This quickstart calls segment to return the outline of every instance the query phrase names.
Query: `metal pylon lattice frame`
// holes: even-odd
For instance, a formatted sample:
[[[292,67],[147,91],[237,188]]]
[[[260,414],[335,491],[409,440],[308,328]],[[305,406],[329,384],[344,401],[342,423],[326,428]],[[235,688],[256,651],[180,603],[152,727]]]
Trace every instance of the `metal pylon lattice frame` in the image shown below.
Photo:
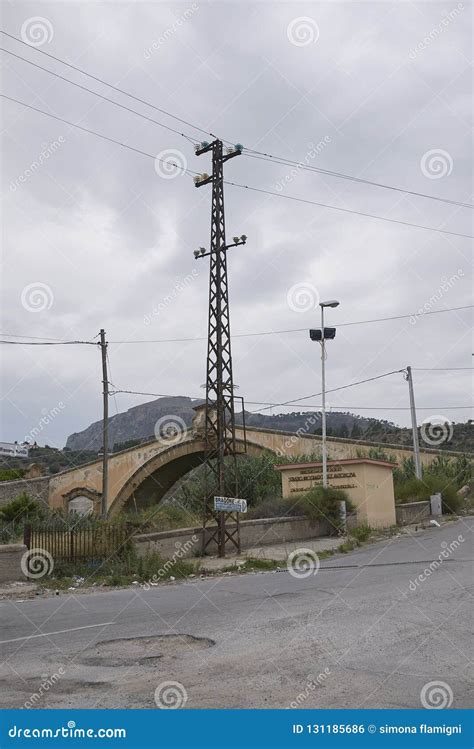
[[[206,388],[205,433],[205,463],[210,474],[213,486],[204,498],[202,543],[203,551],[213,542],[217,544],[219,556],[225,556],[226,544],[230,544],[240,551],[239,513],[218,512],[214,511],[214,496],[225,495],[225,457],[232,457],[234,462],[233,473],[237,483],[236,465],[236,452],[234,393],[231,347],[227,265],[227,248],[246,243],[246,237],[234,238],[233,244],[226,245],[225,229],[223,164],[229,159],[242,153],[239,147],[224,153],[222,141],[216,140],[210,144],[204,144],[196,149],[197,156],[212,150],[212,176],[204,175],[195,179],[196,187],[212,183],[211,243],[209,252],[203,250],[195,252],[196,258],[210,256],[208,339]],[[233,489],[233,496],[238,497],[238,489],[236,485]],[[227,527],[227,520],[232,520],[232,528]]]

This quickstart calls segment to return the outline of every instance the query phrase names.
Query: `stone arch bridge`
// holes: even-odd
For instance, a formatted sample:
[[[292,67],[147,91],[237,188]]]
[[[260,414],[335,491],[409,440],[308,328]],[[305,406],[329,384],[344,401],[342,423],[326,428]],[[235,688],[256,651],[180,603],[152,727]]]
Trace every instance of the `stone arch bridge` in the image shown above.
[[[204,444],[201,430],[191,428],[175,436],[151,441],[111,455],[109,461],[109,515],[115,515],[125,506],[140,507],[159,502],[172,486],[187,473],[201,463],[204,456]],[[61,508],[67,511],[87,507],[100,508],[102,478],[102,460],[99,460],[63,471],[56,475],[34,479],[0,483],[0,506],[24,491],[44,501],[52,508]],[[265,429],[247,428],[246,433],[247,455],[257,455],[269,451],[280,456],[292,456],[321,453],[321,436],[293,433]],[[329,459],[350,458],[369,453],[371,449],[378,448],[399,461],[412,456],[410,448],[364,441],[327,437]],[[422,464],[429,464],[441,451],[432,449],[421,451]],[[237,447],[244,452],[244,433],[242,427],[236,427]],[[454,457],[462,453],[442,451],[446,455]]]

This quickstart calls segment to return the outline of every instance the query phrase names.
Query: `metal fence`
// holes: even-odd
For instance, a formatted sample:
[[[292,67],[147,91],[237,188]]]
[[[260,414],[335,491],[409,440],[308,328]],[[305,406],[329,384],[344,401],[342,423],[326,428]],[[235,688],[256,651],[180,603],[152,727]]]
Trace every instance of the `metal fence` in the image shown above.
[[[101,525],[81,526],[69,528],[54,525],[29,523],[24,525],[24,543],[28,549],[41,549],[49,552],[55,561],[98,561],[122,555],[128,550],[131,533],[130,529],[126,526],[109,525],[105,524]]]

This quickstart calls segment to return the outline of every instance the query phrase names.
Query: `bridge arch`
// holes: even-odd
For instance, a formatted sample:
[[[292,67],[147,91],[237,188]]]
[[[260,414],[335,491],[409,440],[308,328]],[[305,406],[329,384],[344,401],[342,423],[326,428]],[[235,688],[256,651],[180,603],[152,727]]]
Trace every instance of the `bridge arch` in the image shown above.
[[[109,516],[113,516],[119,513],[125,506],[146,505],[142,497],[149,496],[153,491],[153,501],[147,504],[156,505],[176,482],[192,470],[202,464],[205,453],[205,445],[202,439],[194,439],[175,443],[164,450],[152,456],[135,470],[135,471],[116,492],[111,488],[113,499],[108,511]],[[242,451],[240,455],[258,456],[268,451],[268,448],[247,440],[245,453],[243,440],[236,439],[237,449]]]

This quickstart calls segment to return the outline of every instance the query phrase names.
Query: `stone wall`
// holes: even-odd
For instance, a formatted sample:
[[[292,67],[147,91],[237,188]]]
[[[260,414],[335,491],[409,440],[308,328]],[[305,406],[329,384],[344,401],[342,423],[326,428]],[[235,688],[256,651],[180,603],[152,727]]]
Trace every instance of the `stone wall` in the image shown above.
[[[400,504],[395,506],[396,514],[396,520],[398,525],[405,525],[419,522],[431,518],[431,508],[430,501],[419,501],[410,503]]]
[[[23,555],[27,550],[26,546],[22,544],[9,544],[5,545],[0,545],[0,583],[22,581],[26,579],[21,571],[21,559]]]
[[[240,526],[241,548],[246,549],[256,546],[278,544],[298,540],[311,539],[329,535],[329,527],[323,522],[311,525],[305,517],[284,517],[241,521]],[[179,558],[191,557],[196,555],[201,549],[201,527],[183,529],[138,535],[133,538],[138,555],[143,556],[150,553],[157,552],[164,558],[168,559],[178,554]],[[208,545],[209,554],[217,554],[216,545]],[[229,524],[229,530],[234,526]]]
[[[27,493],[32,498],[44,502],[47,506],[49,495],[49,488],[50,476],[45,476],[32,479],[23,479],[11,481],[0,482],[0,506],[3,506],[23,493]]]

